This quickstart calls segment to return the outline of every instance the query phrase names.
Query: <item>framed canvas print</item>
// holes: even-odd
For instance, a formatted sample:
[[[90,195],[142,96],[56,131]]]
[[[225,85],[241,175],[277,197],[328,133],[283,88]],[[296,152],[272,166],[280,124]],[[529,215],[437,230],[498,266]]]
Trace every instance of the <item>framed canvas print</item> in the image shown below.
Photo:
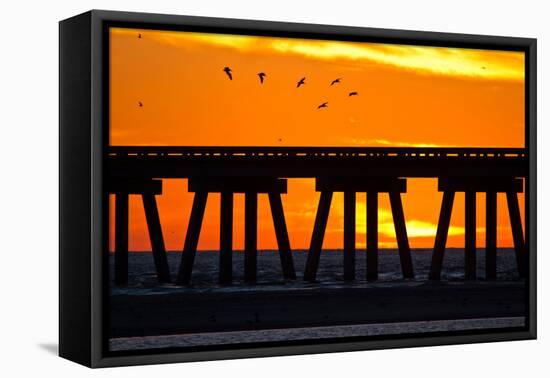
[[[92,11],[60,22],[60,356],[94,367],[526,339],[536,338],[536,176],[536,40],[532,39],[101,11]]]

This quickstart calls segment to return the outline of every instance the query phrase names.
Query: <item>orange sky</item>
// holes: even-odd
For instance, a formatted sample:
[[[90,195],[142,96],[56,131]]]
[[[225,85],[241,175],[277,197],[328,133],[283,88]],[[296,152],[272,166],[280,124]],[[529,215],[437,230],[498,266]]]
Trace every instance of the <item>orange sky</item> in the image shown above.
[[[188,145],[333,146],[421,146],[524,147],[524,53],[497,51],[360,43],[125,29],[114,28],[110,34],[110,145]],[[411,247],[433,247],[434,238],[441,200],[436,179],[408,179],[408,192],[402,195]],[[318,197],[312,179],[290,179],[283,201],[292,247],[301,249],[309,246]],[[163,194],[157,197],[167,249],[181,251],[192,200],[185,180],[164,180]],[[219,244],[219,195],[210,195],[198,249],[217,249]],[[141,200],[132,195],[130,210],[130,250],[146,250],[150,249]],[[342,248],[342,194],[335,194],[323,248]],[[259,248],[268,249],[277,248],[267,199],[259,196]],[[395,247],[392,219],[387,196],[381,194],[379,224],[380,247]],[[464,244],[464,212],[463,195],[458,194],[455,202],[448,246],[461,248]],[[512,240],[504,195],[499,195],[498,242],[501,247],[512,246]],[[237,194],[235,204],[234,249],[243,249],[243,198]],[[365,197],[359,194],[357,209],[357,247],[365,246]],[[484,197],[478,194],[478,246],[484,242]],[[231,82],[222,70],[226,65],[232,68],[234,77]],[[262,86],[256,74],[262,71],[268,75]],[[296,89],[296,81],[305,76],[306,85]],[[317,106],[326,100],[329,108],[317,110]],[[341,83],[329,86],[334,78],[342,78]],[[360,96],[348,97],[350,91],[357,91]],[[114,206],[111,200],[111,221]],[[523,194],[520,198],[523,211]]]

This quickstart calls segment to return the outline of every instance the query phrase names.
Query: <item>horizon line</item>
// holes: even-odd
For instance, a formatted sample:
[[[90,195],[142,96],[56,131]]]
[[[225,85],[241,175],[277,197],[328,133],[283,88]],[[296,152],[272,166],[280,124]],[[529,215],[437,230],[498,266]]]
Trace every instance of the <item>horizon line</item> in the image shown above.
[[[197,250],[196,253],[218,253],[221,251],[218,249],[205,249],[201,250]],[[328,251],[345,252],[342,248],[324,248],[320,251]],[[129,249],[128,253],[152,253],[152,250],[136,250],[130,251]],[[257,249],[257,252],[279,252],[279,249]],[[410,250],[432,250],[433,252],[433,247],[423,247],[415,248],[411,247]],[[398,251],[398,247],[390,248],[383,248],[379,247],[377,251],[388,251],[386,250]],[[445,250],[464,250],[466,247],[446,247]],[[497,250],[510,249],[514,249],[514,245],[510,246],[497,247]],[[183,250],[166,250],[165,253],[183,253]],[[308,252],[310,248],[304,248],[302,249],[293,249],[290,251]],[[366,247],[356,248],[355,252],[366,252]],[[235,249],[231,252],[243,253],[246,251],[243,249]],[[486,249],[483,247],[479,247],[475,250],[482,251]],[[109,250],[109,254],[113,254],[117,251],[113,250]]]

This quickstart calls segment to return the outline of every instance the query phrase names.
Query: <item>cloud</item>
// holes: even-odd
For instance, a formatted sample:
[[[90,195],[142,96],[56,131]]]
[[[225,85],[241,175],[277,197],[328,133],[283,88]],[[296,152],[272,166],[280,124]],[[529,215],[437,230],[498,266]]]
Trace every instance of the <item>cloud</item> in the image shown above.
[[[407,235],[412,238],[419,237],[435,237],[437,230],[437,224],[425,221],[413,219],[406,221]],[[393,222],[387,222],[379,225],[379,232],[384,235],[390,237],[395,237],[395,231]],[[463,235],[464,233],[463,227],[449,226],[448,236]]]
[[[317,40],[218,34],[166,31],[139,30],[143,34],[143,38],[150,38],[162,43],[183,47],[192,43],[214,45],[245,52],[269,52],[282,55],[294,55],[323,60],[335,60],[359,63],[375,63],[421,73],[495,80],[524,81],[524,54],[520,52],[424,46]],[[111,33],[136,35],[137,30],[118,28],[112,28]]]
[[[379,146],[402,147],[417,147],[424,148],[431,147],[429,148],[442,147],[446,147],[440,144],[426,143],[421,142],[419,143],[399,141],[392,141],[384,139],[363,139],[353,138],[351,139],[346,139],[345,142],[350,143],[354,145],[367,146]]]
[[[427,221],[416,219],[406,220],[407,235],[411,238],[435,237],[437,229],[437,224]],[[378,230],[380,235],[391,238],[395,238],[395,227],[393,221],[393,215],[389,209],[379,208],[378,213]],[[357,202],[356,223],[357,229],[365,230],[366,226],[366,207],[365,203]],[[463,227],[459,227],[450,225],[448,233],[448,236],[463,235],[464,231]]]
[[[523,53],[515,52],[499,52],[459,48],[399,45],[349,42],[329,41],[318,41],[281,39],[272,42],[272,48],[277,51],[285,53],[292,53],[325,60],[338,59],[374,62],[412,70],[452,76],[465,76],[492,79],[524,80],[524,60]]]

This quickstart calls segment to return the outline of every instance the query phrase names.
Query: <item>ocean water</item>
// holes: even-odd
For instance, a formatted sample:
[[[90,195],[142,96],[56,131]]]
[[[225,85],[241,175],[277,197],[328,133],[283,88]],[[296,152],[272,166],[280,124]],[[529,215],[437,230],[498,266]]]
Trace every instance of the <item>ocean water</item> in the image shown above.
[[[293,256],[297,279],[293,281],[284,281],[278,251],[266,250],[258,251],[258,282],[252,285],[244,282],[244,252],[238,251],[233,252],[233,282],[229,285],[219,285],[217,281],[219,255],[217,251],[205,251],[197,252],[190,285],[180,286],[173,284],[158,285],[152,253],[129,253],[129,285],[121,289],[111,283],[111,294],[150,294],[180,291],[191,292],[216,291],[220,292],[277,290],[312,289],[322,287],[339,288],[362,287],[378,285],[402,284],[427,281],[431,262],[432,249],[415,249],[411,251],[415,276],[413,280],[405,280],[402,276],[399,255],[396,249],[385,249],[379,251],[379,281],[371,283],[366,282],[366,252],[359,249],[356,253],[356,280],[352,283],[344,282],[343,277],[343,252],[339,250],[322,250],[316,283],[303,282],[303,274],[307,257],[307,250],[293,250]],[[464,281],[464,251],[460,249],[446,249],[442,273],[442,281]],[[513,249],[497,249],[497,279],[504,281],[519,280]],[[172,279],[176,277],[181,259],[181,252],[167,252]],[[483,249],[477,249],[477,277],[482,281],[485,276],[485,253]],[[110,256],[111,277],[113,277],[114,255]]]

